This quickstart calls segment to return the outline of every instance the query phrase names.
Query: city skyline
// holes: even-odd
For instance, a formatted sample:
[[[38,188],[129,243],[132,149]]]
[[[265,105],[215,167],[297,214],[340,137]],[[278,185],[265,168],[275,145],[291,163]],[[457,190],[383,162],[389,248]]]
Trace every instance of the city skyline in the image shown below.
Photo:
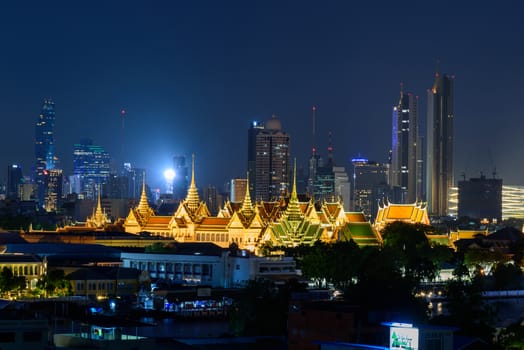
[[[494,168],[506,184],[522,184],[519,156],[522,147],[519,130],[524,127],[518,102],[524,90],[520,85],[522,48],[518,44],[524,26],[510,7],[475,6],[442,4],[439,10],[421,4],[400,6],[384,2],[380,6],[332,2],[320,5],[312,2],[247,4],[240,2],[139,5],[117,2],[81,5],[64,2],[49,4],[1,5],[0,30],[5,52],[0,59],[0,94],[4,132],[0,146],[5,150],[0,157],[0,168],[7,169],[8,164],[21,164],[25,175],[29,175],[34,162],[34,126],[44,99],[49,97],[55,104],[55,150],[65,174],[72,173],[73,145],[86,136],[105,149],[117,160],[123,148],[133,166],[147,169],[152,186],[162,187],[162,173],[176,155],[196,155],[197,182],[201,188],[211,183],[221,187],[229,179],[245,176],[247,168],[247,129],[253,120],[267,121],[275,112],[291,137],[290,154],[306,170],[311,151],[311,106],[316,105],[316,146],[318,154],[327,157],[328,135],[332,130],[335,164],[349,168],[349,158],[359,155],[384,163],[391,145],[391,106],[398,101],[398,84],[419,97],[419,121],[426,120],[426,90],[432,87],[436,59],[440,59],[440,73],[455,75],[455,177],[464,172],[467,177],[477,177],[481,171],[490,177]],[[126,110],[124,148],[122,144],[122,107]],[[3,170],[0,179],[5,183],[7,175]]]

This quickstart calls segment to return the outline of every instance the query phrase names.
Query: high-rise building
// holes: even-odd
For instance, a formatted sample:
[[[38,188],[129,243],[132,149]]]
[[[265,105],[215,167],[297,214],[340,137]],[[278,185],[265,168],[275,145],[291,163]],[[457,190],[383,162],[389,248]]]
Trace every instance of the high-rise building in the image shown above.
[[[433,86],[428,92],[427,129],[426,190],[426,198],[428,205],[428,210],[431,215],[442,216],[448,215],[448,190],[454,186],[454,162],[453,155],[454,133],[453,129],[454,119],[454,76],[442,75],[437,72]]]
[[[129,199],[129,186],[130,184],[129,177],[125,175],[121,175],[113,173],[108,177],[106,184],[103,187],[102,194],[103,192],[104,196],[110,199]]]
[[[321,158],[318,158],[316,162],[316,166],[312,190],[310,188],[309,193],[313,194],[313,198],[317,201],[327,200],[330,201],[334,200],[335,192],[335,175],[333,169],[334,165],[333,154],[333,150],[331,138],[331,131],[329,134],[329,142],[327,150],[327,160],[325,165]],[[310,160],[310,165],[315,160],[312,156]]]
[[[370,161],[366,158],[359,157],[352,159],[353,169],[353,204],[354,210],[363,212],[368,217],[374,217],[378,210],[378,202],[388,197],[390,192],[390,188],[388,182],[388,165],[382,164],[372,161]]]
[[[248,169],[250,178],[254,175],[254,181],[249,181],[250,187],[253,182],[254,199],[258,200],[269,200],[278,198],[282,193],[287,193],[289,186],[289,148],[290,138],[288,134],[283,131],[280,120],[274,115],[264,124],[253,123],[248,133]]]
[[[73,156],[74,166],[74,176],[78,177],[80,181],[80,194],[83,194],[84,198],[91,199],[96,199],[97,187],[106,184],[110,174],[110,155],[100,146],[94,145],[91,139],[82,139],[79,143],[74,145],[74,152]]]
[[[256,172],[257,146],[257,134],[265,128],[263,122],[253,121],[250,126],[248,130],[248,172],[249,186],[250,196],[254,198],[255,194]]]
[[[20,198],[18,196],[18,189],[19,185],[23,182],[23,178],[22,169],[20,165],[16,164],[12,164],[8,166],[7,173],[7,180],[6,197],[14,199]]]
[[[348,175],[344,167],[338,167],[333,167],[334,181],[334,187],[335,195],[341,198],[345,211],[350,211],[351,203],[351,185],[349,180]]]
[[[127,198],[132,199],[140,199],[142,188],[142,186],[145,181],[146,169],[142,168],[136,168],[132,167],[131,163],[124,163],[124,175],[128,180],[128,191]]]
[[[422,174],[418,172],[417,161],[417,156],[418,148],[417,144],[418,138],[418,97],[408,93],[403,93],[401,83],[400,98],[398,104],[393,106],[392,119],[392,146],[390,176],[390,187],[398,189],[399,198],[392,198],[395,203],[414,203],[422,194],[417,192],[417,184]]]
[[[44,207],[47,212],[54,212],[58,211],[61,207],[62,200],[63,180],[62,169],[51,169],[46,171],[45,169],[44,174],[46,182],[45,191],[45,196]]]
[[[502,220],[515,219],[524,219],[524,208],[521,203],[524,203],[524,186],[520,185],[502,185]],[[450,189],[449,206],[451,216],[458,217],[459,195],[459,187],[454,187]],[[489,217],[485,216],[482,219]]]
[[[212,215],[217,215],[218,211],[222,204],[222,197],[218,192],[216,187],[211,185],[208,186],[203,188],[203,199]]]
[[[178,155],[173,157],[173,169],[175,173],[175,176],[173,180],[173,198],[179,200],[184,198],[186,194],[189,183],[189,177],[188,168],[186,164],[186,157],[182,155]]]
[[[231,202],[241,202],[243,201],[245,197],[248,184],[248,179],[240,178],[236,178],[231,180],[230,198]]]
[[[462,180],[458,182],[458,217],[467,217],[477,219],[487,219],[490,221],[500,222],[502,218],[502,179],[493,178],[489,179],[482,175],[480,178],[472,178],[469,180]]]
[[[55,117],[54,102],[49,99],[44,99],[41,111],[37,119],[35,130],[35,156],[36,160],[35,164],[33,177],[34,181],[37,185],[37,189],[38,193],[37,197],[39,206],[43,208],[45,196],[45,179],[44,170],[49,170],[54,169],[54,129]]]

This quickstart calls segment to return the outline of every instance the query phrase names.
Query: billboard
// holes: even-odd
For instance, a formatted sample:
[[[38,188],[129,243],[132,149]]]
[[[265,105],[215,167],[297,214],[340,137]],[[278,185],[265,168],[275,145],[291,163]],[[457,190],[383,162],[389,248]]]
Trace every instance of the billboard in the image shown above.
[[[391,350],[419,350],[419,329],[410,327],[401,327],[392,326],[390,329],[390,337],[389,346]]]

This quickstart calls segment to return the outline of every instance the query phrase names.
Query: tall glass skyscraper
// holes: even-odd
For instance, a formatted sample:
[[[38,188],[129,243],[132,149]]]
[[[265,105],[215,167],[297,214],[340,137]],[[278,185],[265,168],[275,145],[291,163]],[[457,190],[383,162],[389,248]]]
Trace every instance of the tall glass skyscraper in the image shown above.
[[[440,75],[437,71],[433,86],[428,92],[427,131],[426,192],[428,207],[428,212],[433,215],[440,216],[448,215],[448,190],[454,186],[454,162],[453,153],[454,133],[453,129],[454,119],[454,76]]]
[[[54,169],[54,129],[55,117],[54,102],[49,99],[44,99],[41,111],[37,119],[35,130],[35,155],[36,161],[34,169],[34,180],[37,185],[38,197],[38,203],[41,208],[44,205],[46,180],[45,179],[45,170],[49,170]]]
[[[103,147],[93,144],[92,140],[88,139],[84,139],[79,143],[74,145],[74,152],[73,156],[74,166],[74,176],[78,178],[80,182],[80,191],[84,196],[85,198],[94,199],[96,198],[98,186],[106,184],[110,175],[110,158],[109,153],[105,151]]]
[[[399,103],[393,107],[392,118],[392,147],[390,177],[390,185],[400,194],[400,198],[392,198],[396,203],[414,203],[417,199],[421,199],[421,193],[417,193],[417,184],[422,175],[419,173],[417,165],[418,117],[418,98],[410,93],[404,94],[401,88]]]

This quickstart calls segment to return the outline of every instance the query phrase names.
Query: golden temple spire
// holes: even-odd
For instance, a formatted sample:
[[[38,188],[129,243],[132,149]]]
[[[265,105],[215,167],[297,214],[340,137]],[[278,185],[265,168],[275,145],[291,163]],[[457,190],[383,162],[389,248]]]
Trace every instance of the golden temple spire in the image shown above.
[[[101,201],[100,184],[98,187],[97,206],[96,211],[95,213],[96,217],[101,217],[103,213],[102,212]]]
[[[146,192],[145,175],[143,177],[142,191],[140,200],[137,208],[140,213],[148,213],[150,210],[150,208],[148,204],[147,196]]]
[[[200,199],[198,193],[195,182],[195,172],[194,168],[195,162],[195,156],[193,153],[192,158],[192,172],[191,183],[187,193],[186,200],[186,202],[188,206],[191,210],[195,210],[198,209],[200,203]]]
[[[286,212],[287,215],[290,220],[300,220],[301,216],[301,210],[300,210],[298,198],[296,190],[296,159],[295,157],[294,161],[293,184],[291,196],[287,207]]]
[[[253,209],[249,191],[249,172],[247,173],[246,184],[246,191],[241,210],[244,215],[247,216],[251,216],[253,213]]]

